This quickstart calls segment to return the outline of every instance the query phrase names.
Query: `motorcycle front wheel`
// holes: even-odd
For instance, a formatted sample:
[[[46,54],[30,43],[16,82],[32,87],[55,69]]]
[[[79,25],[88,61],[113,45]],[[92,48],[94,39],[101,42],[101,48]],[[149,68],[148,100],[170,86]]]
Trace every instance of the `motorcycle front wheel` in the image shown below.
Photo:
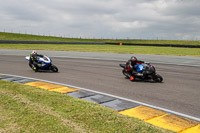
[[[162,82],[163,80],[162,76],[158,74],[155,74],[153,78],[154,81],[157,82]]]
[[[124,70],[122,70],[122,72],[126,78],[131,78],[127,75],[129,74]]]
[[[52,70],[54,72],[58,72],[58,68],[54,65],[51,65],[50,70]]]

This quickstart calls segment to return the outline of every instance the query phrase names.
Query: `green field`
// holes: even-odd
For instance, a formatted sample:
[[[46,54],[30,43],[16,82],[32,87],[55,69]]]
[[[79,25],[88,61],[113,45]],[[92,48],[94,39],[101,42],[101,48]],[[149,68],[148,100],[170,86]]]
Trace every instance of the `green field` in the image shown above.
[[[96,52],[113,53],[117,53],[138,54],[147,54],[162,55],[166,55],[187,56],[195,56],[200,57],[200,48],[183,48],[171,47],[141,46],[115,45],[96,45],[86,44],[82,45],[74,44],[0,44],[0,49],[16,49],[37,50],[50,50],[67,51],[71,51],[92,52]],[[75,39],[71,38],[51,37],[31,35],[30,35],[11,33],[4,33],[0,32],[0,40],[22,40],[43,41],[61,41],[82,42],[107,42],[124,43],[128,43],[155,44],[175,44],[196,45],[200,45],[200,41],[184,41],[162,40],[116,40],[94,39]]]
[[[71,38],[53,37],[48,36],[30,35],[25,34],[9,33],[0,32],[0,40],[23,40],[40,41],[61,41],[84,42],[98,42],[115,43],[124,43],[147,44],[173,44],[190,45],[200,45],[200,41],[193,41],[175,40],[147,40],[129,39],[89,39]]]
[[[122,115],[121,116],[118,112],[108,108],[100,106],[100,105],[85,101],[65,95],[60,93],[48,91],[41,89],[23,85],[18,83],[9,82],[0,80],[0,133],[18,133],[27,132],[36,133],[40,132],[57,133],[169,133],[170,131],[155,127],[140,120]]]
[[[12,33],[8,33],[0,32],[0,40],[22,40],[37,41],[65,41],[80,42],[78,41],[83,42],[99,42],[99,41],[103,42],[103,41],[96,39],[98,40],[92,39],[86,39],[72,38],[68,38],[56,37],[44,36],[34,35],[22,34]]]
[[[74,51],[91,52],[95,52],[114,53],[119,53],[138,54],[145,54],[164,55],[168,55],[187,56],[195,56],[200,57],[200,48],[184,48],[160,47],[142,46],[129,46],[123,45],[125,46],[115,45],[89,45],[61,44],[0,44],[0,49],[14,49],[33,50],[48,50],[67,51]]]

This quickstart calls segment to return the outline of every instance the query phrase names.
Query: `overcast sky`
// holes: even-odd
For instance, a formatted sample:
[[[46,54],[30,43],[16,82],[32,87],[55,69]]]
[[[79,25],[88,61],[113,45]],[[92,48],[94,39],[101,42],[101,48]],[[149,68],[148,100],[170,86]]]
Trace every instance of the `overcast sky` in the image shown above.
[[[0,0],[0,32],[6,31],[7,32],[39,34],[52,35],[70,37],[95,38],[131,39],[155,39],[196,40],[200,40],[200,0]]]

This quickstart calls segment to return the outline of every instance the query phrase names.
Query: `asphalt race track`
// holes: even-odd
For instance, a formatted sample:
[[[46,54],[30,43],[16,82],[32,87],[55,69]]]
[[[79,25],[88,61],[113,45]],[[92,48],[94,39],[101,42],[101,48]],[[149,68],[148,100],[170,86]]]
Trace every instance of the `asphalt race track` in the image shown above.
[[[127,79],[125,79],[121,72],[122,69],[118,65],[125,62],[119,61],[97,60],[96,59],[60,58],[56,57],[52,58],[53,62],[59,69],[59,73],[41,72],[35,72],[29,68],[28,63],[23,56],[9,55],[0,55],[0,73],[16,75],[47,80],[71,85],[89,89],[110,94],[134,100],[146,103],[152,105],[164,108],[181,113],[198,118],[200,118],[200,67],[196,66],[183,66],[173,65],[157,64],[153,64],[157,70],[158,73],[164,77],[164,83],[138,82],[132,82]]]

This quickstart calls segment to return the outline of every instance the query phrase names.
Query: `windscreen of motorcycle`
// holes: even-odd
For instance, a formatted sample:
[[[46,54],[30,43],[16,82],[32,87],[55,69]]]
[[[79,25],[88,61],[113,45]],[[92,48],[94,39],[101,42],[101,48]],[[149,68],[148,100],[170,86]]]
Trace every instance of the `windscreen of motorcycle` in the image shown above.
[[[40,57],[39,60],[41,62],[47,63],[51,63],[51,59],[49,57],[45,56],[44,57]]]
[[[28,62],[30,60],[30,56],[26,56],[25,58]]]

